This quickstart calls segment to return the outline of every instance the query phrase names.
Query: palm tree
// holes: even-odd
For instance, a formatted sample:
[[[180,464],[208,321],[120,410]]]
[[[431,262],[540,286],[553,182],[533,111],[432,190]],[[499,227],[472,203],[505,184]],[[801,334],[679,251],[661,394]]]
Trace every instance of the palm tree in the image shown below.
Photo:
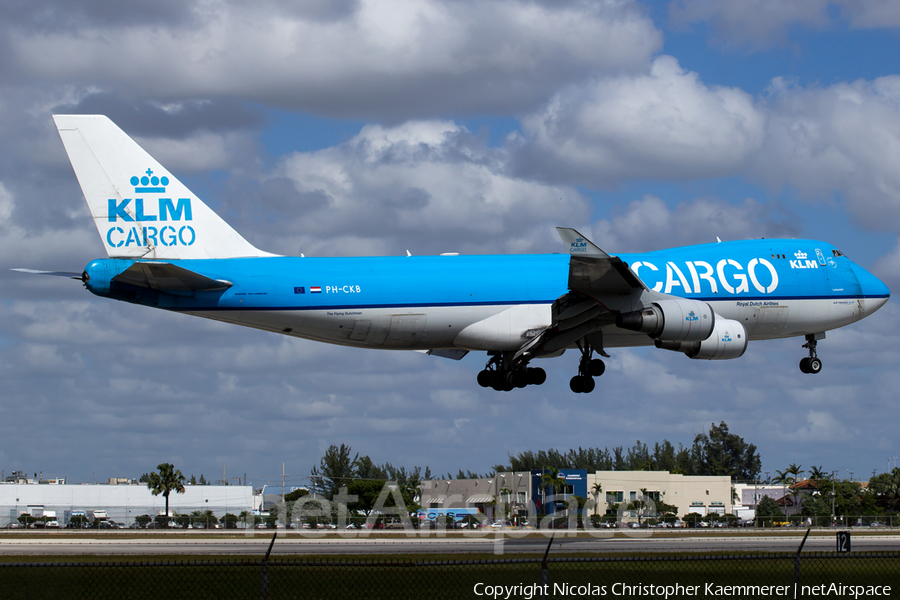
[[[565,477],[559,473],[559,469],[549,467],[542,477],[540,487],[544,490],[553,494],[566,485]],[[545,512],[550,512],[546,510],[546,502],[545,504]]]
[[[780,470],[776,470],[776,476],[773,480],[775,483],[790,484],[796,483],[801,473],[803,473],[802,466],[795,463],[791,463],[788,468],[782,471]]]
[[[602,486],[600,482],[595,482],[591,489],[591,493],[594,498],[594,515],[597,515],[598,504],[598,500],[599,496],[602,491]]]
[[[158,472],[150,473],[147,485],[153,495],[156,496],[162,494],[165,499],[165,515],[167,521],[169,514],[169,494],[173,491],[181,494],[185,493],[184,483],[185,479],[184,475],[170,463],[160,463],[157,468]]]
[[[821,466],[813,466],[810,470],[809,475],[809,479],[816,481],[822,479],[826,479],[829,477],[829,473],[823,471]]]

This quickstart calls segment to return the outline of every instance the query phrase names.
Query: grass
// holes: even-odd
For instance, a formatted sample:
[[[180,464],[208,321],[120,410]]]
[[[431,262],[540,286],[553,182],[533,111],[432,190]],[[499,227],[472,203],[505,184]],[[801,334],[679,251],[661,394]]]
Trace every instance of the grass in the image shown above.
[[[155,556],[151,564],[142,557],[78,557],[80,566],[66,565],[68,557],[6,557],[0,567],[0,598],[201,598],[263,598],[263,569],[259,561],[225,557]],[[359,557],[277,557],[267,567],[268,599],[282,598],[439,599],[475,598],[475,585],[527,586],[541,583],[540,559],[497,559],[491,555],[467,556],[464,562],[457,556],[382,555]],[[575,587],[576,593],[564,596],[560,587],[550,589],[550,597],[572,597],[589,595],[578,591],[578,586],[606,587],[606,596],[637,594],[616,594],[612,586],[667,585],[700,586],[698,593],[674,597],[703,596],[706,585],[792,585],[795,577],[792,554],[708,557],[639,556],[577,560],[551,560],[548,567],[550,585]],[[807,554],[801,560],[801,583],[806,586],[838,582],[847,585],[891,585],[893,596],[900,587],[900,554],[869,556]],[[10,563],[41,562],[40,566],[14,566]],[[511,598],[527,597],[525,587]],[[732,593],[727,597],[743,597]]]

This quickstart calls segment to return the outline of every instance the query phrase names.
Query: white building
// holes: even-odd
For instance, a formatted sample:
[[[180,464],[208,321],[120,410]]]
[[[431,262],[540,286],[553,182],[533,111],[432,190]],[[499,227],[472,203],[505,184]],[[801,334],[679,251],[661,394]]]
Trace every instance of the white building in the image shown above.
[[[104,510],[111,520],[130,525],[136,516],[147,515],[152,517],[165,513],[165,499],[162,495],[154,496],[145,484],[131,485],[82,484],[76,485],[15,484],[0,484],[0,528],[17,521],[20,514],[42,515],[44,511],[55,511],[62,527],[66,527],[68,515],[81,510],[86,514]],[[257,508],[252,486],[211,486],[185,485],[185,494],[171,493],[169,497],[169,513],[188,514],[194,511],[210,510],[219,518],[228,513],[238,515],[243,511],[251,511]]]

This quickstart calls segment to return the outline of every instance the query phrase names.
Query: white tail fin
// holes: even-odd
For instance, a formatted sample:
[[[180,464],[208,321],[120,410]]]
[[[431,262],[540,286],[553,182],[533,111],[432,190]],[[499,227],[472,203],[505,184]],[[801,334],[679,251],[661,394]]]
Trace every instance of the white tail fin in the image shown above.
[[[272,256],[250,244],[108,118],[101,115],[54,115],[55,122],[109,257],[164,259],[185,259]]]

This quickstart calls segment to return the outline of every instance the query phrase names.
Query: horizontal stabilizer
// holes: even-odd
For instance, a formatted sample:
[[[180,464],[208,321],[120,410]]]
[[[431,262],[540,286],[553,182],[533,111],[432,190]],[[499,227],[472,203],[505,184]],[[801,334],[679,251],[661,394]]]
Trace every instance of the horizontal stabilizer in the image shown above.
[[[169,293],[185,293],[205,291],[221,291],[232,287],[232,283],[224,280],[215,280],[194,272],[169,263],[159,263],[137,262],[124,271],[112,278],[114,282],[152,289]]]
[[[82,274],[80,273],[69,272],[49,271],[36,270],[24,268],[13,268],[9,270],[32,274],[52,275],[53,276],[67,277],[73,279],[82,280]]]

